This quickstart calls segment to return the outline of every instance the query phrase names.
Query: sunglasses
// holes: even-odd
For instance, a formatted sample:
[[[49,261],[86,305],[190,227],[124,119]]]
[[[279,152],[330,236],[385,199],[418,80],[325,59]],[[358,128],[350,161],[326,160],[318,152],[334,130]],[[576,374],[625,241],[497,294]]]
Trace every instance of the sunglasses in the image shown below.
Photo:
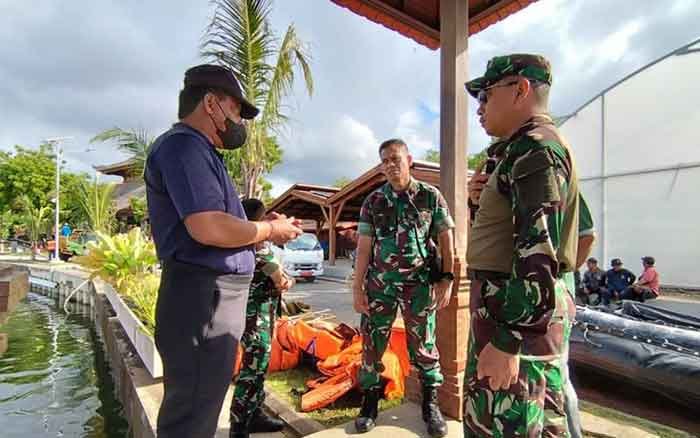
[[[477,96],[477,100],[482,104],[486,104],[488,101],[488,90],[496,88],[507,87],[512,86],[518,84],[518,80],[513,81],[503,84],[496,84],[485,88],[479,91]]]

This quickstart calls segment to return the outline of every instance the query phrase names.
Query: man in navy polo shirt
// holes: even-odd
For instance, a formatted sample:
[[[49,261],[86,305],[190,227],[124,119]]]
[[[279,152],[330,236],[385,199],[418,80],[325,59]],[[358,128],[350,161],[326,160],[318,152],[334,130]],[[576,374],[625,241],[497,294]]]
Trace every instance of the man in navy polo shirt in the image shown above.
[[[267,221],[247,222],[239,197],[217,149],[237,149],[245,143],[246,131],[241,119],[253,119],[259,111],[244,98],[237,80],[230,70],[216,65],[201,65],[187,70],[179,100],[179,122],[155,141],[148,156],[144,177],[146,182],[149,216],[157,252],[163,268],[156,311],[155,341],[163,362],[164,398],[160,408],[157,427],[158,438],[187,437],[214,437],[225,394],[232,378],[235,351],[244,327],[247,295],[254,268],[254,243],[267,240],[280,244],[293,239],[302,233],[297,219],[272,214]],[[240,436],[233,429],[230,436]]]

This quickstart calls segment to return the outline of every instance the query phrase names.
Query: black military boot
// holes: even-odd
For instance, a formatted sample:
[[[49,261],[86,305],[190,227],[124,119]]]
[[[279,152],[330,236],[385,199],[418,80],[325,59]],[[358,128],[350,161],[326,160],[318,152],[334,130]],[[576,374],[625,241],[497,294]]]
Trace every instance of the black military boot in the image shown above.
[[[433,387],[424,387],[423,390],[422,413],[423,420],[427,423],[428,434],[434,438],[444,437],[447,433],[447,425],[443,417],[439,408],[438,401],[437,388]]]
[[[271,417],[265,413],[262,409],[258,408],[253,415],[248,428],[249,433],[275,432],[280,431],[284,428],[285,423],[280,419]]]
[[[378,405],[380,394],[378,389],[372,389],[374,390],[365,391],[360,412],[358,416],[355,420],[355,427],[358,433],[367,433],[375,427],[375,423],[378,413]]]
[[[248,425],[244,423],[233,423],[232,421],[230,428],[229,438],[249,438],[249,434]]]

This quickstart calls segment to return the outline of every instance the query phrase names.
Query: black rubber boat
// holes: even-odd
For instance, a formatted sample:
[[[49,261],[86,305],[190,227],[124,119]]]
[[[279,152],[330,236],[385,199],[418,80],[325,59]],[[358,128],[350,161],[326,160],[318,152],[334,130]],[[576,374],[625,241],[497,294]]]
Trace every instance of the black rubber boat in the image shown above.
[[[572,331],[570,360],[576,365],[591,369],[617,382],[624,382],[654,392],[700,412],[700,303],[658,301],[643,303],[625,301],[619,309],[613,311],[602,307],[577,307],[577,320]]]

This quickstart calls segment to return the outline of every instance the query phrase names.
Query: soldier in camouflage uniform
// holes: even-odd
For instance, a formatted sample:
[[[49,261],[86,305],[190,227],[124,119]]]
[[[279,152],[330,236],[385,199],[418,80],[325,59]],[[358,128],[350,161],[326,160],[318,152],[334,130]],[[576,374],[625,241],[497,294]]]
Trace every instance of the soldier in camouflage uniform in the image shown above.
[[[472,318],[465,386],[464,437],[569,437],[564,407],[567,378],[563,363],[575,310],[569,276],[577,266],[580,200],[575,163],[570,149],[547,114],[547,100],[552,77],[549,62],[540,56],[515,54],[493,58],[488,64],[485,75],[466,84],[467,91],[480,101],[479,114],[481,123],[489,135],[503,138],[503,156],[481,193],[478,210],[470,232],[467,259],[474,300],[470,303]]]
[[[243,348],[243,354],[230,411],[231,421],[231,436],[237,438],[247,438],[249,433],[262,432],[273,432],[281,430],[285,424],[281,421],[268,416],[260,409],[265,398],[264,387],[264,379],[269,365],[275,317],[279,315],[281,294],[290,288],[293,282],[283,271],[279,262],[273,254],[268,242],[261,242],[256,245],[255,269],[249,292],[246,310],[246,322],[245,329],[240,341]],[[265,211],[263,203],[256,199],[246,199],[241,202],[249,220],[260,221],[264,215]]]
[[[437,404],[437,389],[443,382],[435,336],[436,310],[448,305],[452,288],[453,240],[452,231],[454,224],[444,199],[436,188],[412,178],[410,174],[412,159],[404,142],[396,138],[383,143],[379,150],[383,169],[388,182],[367,197],[362,206],[358,228],[359,235],[355,277],[353,288],[355,309],[362,314],[363,356],[359,376],[360,386],[364,393],[362,409],[355,423],[358,432],[365,432],[374,427],[381,388],[379,375],[383,370],[381,359],[386,349],[392,325],[400,306],[406,329],[410,361],[419,371],[423,386],[423,417],[431,436],[445,436],[447,428]],[[429,264],[438,258],[438,242],[442,261],[441,266],[436,266],[435,284],[431,286],[429,276]]]
[[[595,240],[595,232],[592,215],[583,195],[579,191],[579,218],[578,243],[576,259],[576,266],[580,267],[589,256],[591,248]],[[565,411],[569,431],[571,438],[583,438],[578,409],[578,398],[569,376],[568,357],[568,348],[562,356],[563,375],[565,379],[564,385]],[[469,198],[470,218],[473,223],[476,219],[476,214],[479,209],[479,201],[480,195],[484,188],[484,184],[488,182],[491,172],[483,173],[484,164],[475,170],[469,181]],[[499,141],[489,146],[486,152],[488,157],[496,163],[503,159],[507,142]],[[472,289],[470,299],[471,309],[475,310],[475,305],[480,299],[480,282],[476,277],[472,282]],[[574,272],[566,272],[563,276],[569,292],[573,292],[576,290]],[[504,266],[504,274],[509,274],[510,266]],[[475,274],[474,269],[469,269],[471,275]],[[568,346],[568,338],[564,342]],[[514,234],[510,230],[508,234]],[[575,300],[575,294],[571,296]]]

